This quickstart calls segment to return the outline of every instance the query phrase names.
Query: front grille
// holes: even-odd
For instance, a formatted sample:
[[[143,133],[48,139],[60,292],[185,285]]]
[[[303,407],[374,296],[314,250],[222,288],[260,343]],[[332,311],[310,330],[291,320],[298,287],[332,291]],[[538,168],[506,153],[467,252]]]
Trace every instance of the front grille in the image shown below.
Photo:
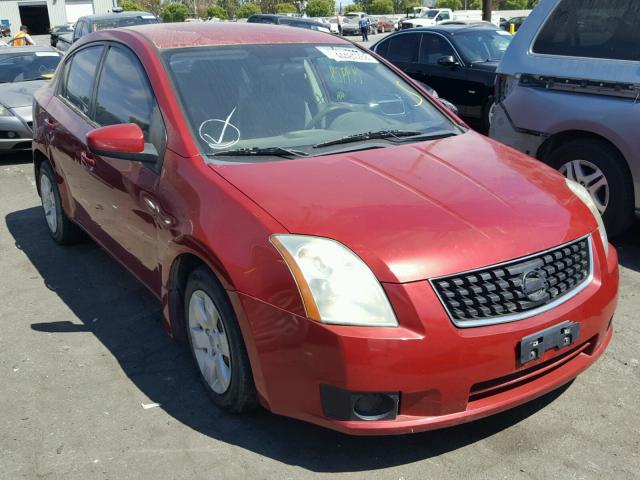
[[[592,276],[593,263],[591,241],[590,237],[586,237],[560,247],[495,266],[436,279],[431,282],[435,290],[453,322],[460,327],[469,327],[509,322],[532,316],[547,310],[570,298],[587,285]]]

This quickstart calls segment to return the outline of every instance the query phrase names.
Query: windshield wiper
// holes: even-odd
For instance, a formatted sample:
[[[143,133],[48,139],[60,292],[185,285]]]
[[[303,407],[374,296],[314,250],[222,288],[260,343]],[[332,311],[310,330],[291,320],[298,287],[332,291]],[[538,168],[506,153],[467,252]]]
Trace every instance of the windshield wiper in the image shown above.
[[[309,157],[308,153],[302,151],[280,147],[254,147],[250,148],[245,148],[226,150],[209,154],[212,156],[260,156],[267,155],[283,157]]]
[[[334,140],[313,145],[313,148],[319,148],[336,145],[345,144],[375,139],[382,139],[406,137],[411,137],[423,134],[423,132],[419,131],[391,130],[382,130],[378,131],[374,131],[366,132],[350,135]]]

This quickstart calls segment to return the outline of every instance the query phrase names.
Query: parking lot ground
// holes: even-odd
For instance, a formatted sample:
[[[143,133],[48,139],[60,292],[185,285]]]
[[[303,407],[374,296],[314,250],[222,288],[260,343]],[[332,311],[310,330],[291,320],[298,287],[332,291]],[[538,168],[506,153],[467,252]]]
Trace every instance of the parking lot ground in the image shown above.
[[[70,247],[57,247],[49,237],[40,210],[29,155],[0,158],[0,479],[201,479],[252,478],[267,479],[350,478],[383,479],[631,479],[640,477],[640,225],[617,242],[621,261],[621,289],[613,342],[602,359],[568,386],[522,407],[470,424],[439,431],[396,437],[350,437],[261,411],[245,416],[226,415],[208,402],[186,349],[171,341],[162,330],[159,304],[117,263],[92,242]]]

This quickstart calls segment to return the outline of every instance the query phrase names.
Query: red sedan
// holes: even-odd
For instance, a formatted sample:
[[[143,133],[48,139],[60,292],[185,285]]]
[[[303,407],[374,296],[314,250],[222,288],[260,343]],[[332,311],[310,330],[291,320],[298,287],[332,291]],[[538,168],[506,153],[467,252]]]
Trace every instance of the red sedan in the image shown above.
[[[263,25],[213,24],[168,24],[109,30],[83,37],[66,56],[52,82],[35,95],[34,168],[47,226],[56,242],[68,245],[87,234],[132,272],[162,303],[166,331],[189,344],[212,402],[231,411],[245,411],[260,404],[273,412],[354,434],[393,434],[439,428],[483,417],[531,400],[570,381],[602,355],[610,341],[618,287],[617,253],[609,244],[600,218],[585,189],[532,159],[473,132],[405,76],[373,54],[341,39],[317,32]]]

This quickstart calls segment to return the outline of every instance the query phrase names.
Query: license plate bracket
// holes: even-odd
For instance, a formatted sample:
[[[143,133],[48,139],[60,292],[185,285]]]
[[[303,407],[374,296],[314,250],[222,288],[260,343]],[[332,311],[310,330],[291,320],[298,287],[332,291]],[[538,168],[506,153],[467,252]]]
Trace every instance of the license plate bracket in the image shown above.
[[[521,340],[519,349],[520,357],[520,363],[523,364],[536,360],[542,357],[547,350],[554,349],[559,350],[573,344],[579,338],[580,328],[580,324],[571,321],[567,321],[546,329],[527,336]]]

